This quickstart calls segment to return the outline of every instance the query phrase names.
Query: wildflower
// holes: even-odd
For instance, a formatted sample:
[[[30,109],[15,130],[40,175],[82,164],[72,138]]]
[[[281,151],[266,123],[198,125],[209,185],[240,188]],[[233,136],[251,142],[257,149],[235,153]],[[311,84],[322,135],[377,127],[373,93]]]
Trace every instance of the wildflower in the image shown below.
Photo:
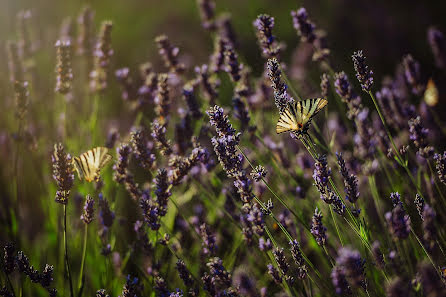
[[[177,73],[181,73],[184,71],[185,67],[183,64],[179,63],[178,59],[179,49],[176,47],[172,46],[167,36],[165,35],[161,35],[157,37],[156,37],[155,41],[157,44],[159,51],[159,53],[163,59],[166,67],[169,68],[169,71]]]
[[[130,156],[131,152],[131,148],[129,144],[123,143],[117,149],[118,159],[116,163],[113,167],[114,173],[113,179],[117,182],[120,183],[124,183],[126,179],[127,175],[127,171],[129,164]]]
[[[411,222],[410,218],[406,213],[402,205],[403,204],[398,204],[391,210],[393,211],[385,213],[385,218],[387,222],[390,233],[397,239],[404,239],[408,237],[411,229]]]
[[[202,114],[199,104],[195,95],[195,89],[197,85],[195,81],[191,81],[191,82],[185,84],[182,91],[183,97],[186,102],[188,108],[188,112],[193,118],[197,119],[201,118]]]
[[[155,231],[159,229],[160,227],[160,221],[159,223],[160,215],[160,210],[158,204],[151,197],[149,191],[143,191],[140,200],[140,206],[142,210],[144,220],[151,229]]]
[[[179,289],[176,290],[178,291],[170,293],[169,297],[183,297],[183,292]]]
[[[373,242],[372,245],[371,249],[373,257],[375,261],[375,263],[380,269],[384,268],[385,264],[384,260],[384,256],[381,250],[381,245],[379,241],[377,240]]]
[[[422,226],[424,243],[428,250],[432,251],[435,245],[437,236],[437,229],[435,225],[436,214],[432,207],[431,207],[427,204],[425,204],[423,208],[422,217],[423,219]]]
[[[10,292],[6,286],[2,286],[4,287],[0,287],[0,296],[7,297],[12,297],[14,296],[12,292]]]
[[[221,259],[217,257],[215,257],[210,259],[210,260],[206,265],[209,269],[210,270],[210,274],[215,282],[222,285],[226,287],[230,286],[232,282],[232,278],[231,274],[226,271],[225,267],[224,267]]]
[[[429,44],[434,55],[436,67],[443,68],[446,66],[446,40],[443,33],[436,28],[434,27],[429,27],[427,35]]]
[[[170,186],[171,185],[168,179],[167,171],[163,168],[159,169],[155,178],[155,193],[157,201],[159,208],[159,212],[160,216],[164,216],[167,212],[167,209],[168,199],[171,195]]]
[[[93,23],[94,13],[89,6],[85,6],[82,10],[77,20],[79,28],[78,31],[77,48],[78,54],[86,56],[87,62],[87,71],[91,71],[92,64],[93,50],[93,31],[94,21]]]
[[[317,184],[321,185],[323,187],[327,187],[329,182],[329,179],[331,174],[331,170],[328,166],[326,155],[321,155],[317,160],[314,166],[315,166],[314,172],[313,174],[313,178]]]
[[[147,255],[151,255],[153,252],[153,247],[149,239],[146,231],[146,227],[142,221],[137,220],[134,225],[134,231],[135,231],[138,243],[141,245],[143,253]],[[140,200],[140,204],[142,203],[143,199],[142,197]],[[144,211],[143,210],[143,215],[145,215]]]
[[[360,254],[358,251],[354,250],[345,247],[340,250],[336,259],[336,266],[340,267],[344,272],[347,279],[350,285],[357,288],[361,287],[366,290],[365,269],[365,260],[362,259]]]
[[[14,271],[15,267],[15,249],[14,244],[11,243],[7,243],[4,248],[3,267],[4,272],[8,275]]]
[[[53,277],[54,267],[51,265],[46,264],[45,267],[40,276],[40,283],[44,288],[48,288],[50,287],[52,282],[53,282]]]
[[[29,99],[29,85],[27,81],[16,81],[14,84],[14,93],[16,109],[16,115],[18,119],[22,121],[25,117],[26,112],[27,114]]]
[[[143,285],[142,285],[137,277],[132,277],[128,275],[121,294],[121,297],[130,297],[139,296],[143,289]]]
[[[237,39],[235,32],[235,31],[231,22],[231,14],[226,12],[227,13],[221,13],[216,20],[216,24],[218,31],[218,35],[225,39],[226,40],[235,48],[238,46]]]
[[[197,0],[198,5],[203,27],[204,28],[211,31],[215,29],[215,2],[211,0]]]
[[[159,74],[158,77],[158,82],[155,100],[156,106],[155,110],[158,117],[158,120],[163,124],[167,123],[168,117],[170,113],[170,103],[171,105],[169,93],[168,76],[167,74]]]
[[[414,203],[416,206],[418,212],[421,219],[424,220],[423,216],[423,212],[425,204],[425,202],[423,198],[417,193],[415,198]]]
[[[421,81],[421,77],[420,66],[419,62],[415,60],[412,56],[412,55],[409,54],[405,56],[404,55],[402,63],[404,68],[404,73],[406,81],[411,88],[413,94],[419,96],[417,95],[421,95],[424,91],[424,86]]]
[[[8,65],[10,77],[10,81],[14,84],[17,80],[19,82],[23,82],[24,80],[24,71],[23,60],[20,58],[17,44],[16,43],[12,41],[8,41],[7,45],[8,59]]]
[[[436,168],[438,177],[443,184],[446,184],[446,151],[444,151],[443,154],[436,154],[435,153],[434,158],[436,162]]]
[[[279,63],[277,59],[273,58],[268,60],[267,65],[268,71],[268,75],[271,81],[274,92],[275,103],[280,112],[283,112],[287,106],[289,100],[287,92],[287,85],[282,81],[281,76],[281,71]]]
[[[427,137],[429,130],[421,125],[421,120],[419,116],[416,117],[409,120],[409,126],[410,140],[412,140],[416,148],[418,149],[417,154],[424,158],[428,158],[432,156],[434,152],[434,148],[428,145]]]
[[[102,193],[100,193],[99,196],[99,216],[101,225],[107,228],[111,227],[113,223],[115,218],[115,214],[110,208],[107,200],[103,197]]]
[[[216,294],[215,282],[213,278],[209,274],[205,272],[201,279],[203,283],[203,288],[207,291],[209,292],[210,296],[215,296]]]
[[[443,296],[446,289],[444,282],[440,278],[437,273],[434,267],[430,263],[424,262],[419,265],[418,271],[420,274],[421,282],[423,290],[424,296]]]
[[[161,153],[164,155],[168,155],[172,153],[171,143],[170,142],[166,137],[167,130],[165,125],[160,123],[157,119],[152,122],[152,131],[151,136],[155,139],[157,147],[161,149]]]
[[[348,76],[344,72],[335,73],[334,77],[335,81],[334,85],[336,93],[341,97],[342,101],[346,103],[348,108],[347,117],[351,120],[355,119],[359,113],[361,108],[362,108],[361,103],[361,98],[355,94],[348,79]]]
[[[265,58],[270,58],[277,57],[279,54],[281,49],[280,45],[278,45],[274,35],[272,33],[274,26],[274,18],[266,14],[261,14],[256,19],[253,24],[257,30],[257,38],[260,46],[262,50],[262,53]]]
[[[263,166],[259,165],[252,170],[252,171],[250,175],[256,182],[260,182],[262,179],[266,177],[267,173],[267,171]]]
[[[259,240],[259,249],[262,251],[268,251],[272,249],[272,244],[269,238],[265,241],[266,240],[262,237],[260,237]]]
[[[55,201],[62,204],[66,205],[67,204],[71,189],[73,185],[74,177],[74,170],[71,155],[65,153],[63,145],[60,143],[54,145],[54,152],[52,156],[53,170],[53,177],[57,184],[58,189],[56,193]]]
[[[316,208],[312,218],[311,228],[310,232],[312,233],[315,238],[318,245],[323,246],[325,245],[327,239],[327,235],[326,234],[327,228],[323,225],[322,220],[323,217],[322,214],[316,206]]]
[[[368,65],[365,62],[365,58],[361,49],[352,55],[352,61],[353,59],[354,67],[356,72],[356,76],[361,85],[362,89],[366,92],[370,92],[372,84],[373,84],[373,71],[369,69]]]
[[[200,67],[195,67],[195,71],[197,75],[197,80],[202,84],[206,100],[207,99],[213,105],[215,101],[218,97],[218,88],[220,84],[220,81],[217,76],[213,75],[210,73],[208,65],[205,64]]]
[[[94,67],[90,74],[91,79],[90,84],[91,90],[97,92],[104,91],[107,86],[108,75],[111,57],[113,56],[113,50],[111,46],[111,40],[112,22],[108,21],[104,21],[101,25],[99,36],[94,51]]]
[[[289,242],[290,246],[290,250],[294,261],[298,269],[297,275],[299,279],[304,279],[307,275],[308,272],[305,263],[301,250],[301,248],[297,240],[293,240]]]
[[[91,223],[94,217],[94,202],[93,197],[92,199],[90,195],[87,195],[83,211],[83,213],[80,218],[84,221],[85,224],[87,224]]]
[[[241,72],[243,68],[243,64],[240,64],[238,60],[238,56],[233,47],[226,43],[224,52],[226,68],[225,70],[229,73],[231,78],[233,82],[237,82],[240,80],[241,76]]]
[[[344,160],[342,156],[342,153],[336,153],[337,158],[338,160],[338,164],[340,168],[340,172],[344,180],[344,186],[345,186],[344,190],[346,194],[346,200],[350,201],[352,203],[356,203],[359,197],[358,184],[357,177],[354,175],[349,173]]]
[[[251,128],[249,125],[250,117],[248,111],[244,102],[238,97],[234,97],[232,101],[234,110],[234,116],[240,120],[241,124],[240,130],[244,132],[247,128]]]
[[[192,287],[193,286],[195,282],[185,264],[183,260],[179,259],[178,260],[176,263],[176,269],[178,270],[179,276],[182,280],[185,286],[190,287]]]
[[[224,70],[224,66],[226,59],[226,49],[229,42],[227,39],[219,35],[218,34],[214,40],[214,50],[212,55],[211,55],[209,68],[212,73],[217,73]]]
[[[287,274],[289,267],[289,265],[284,254],[284,252],[283,248],[276,248],[273,250],[273,254],[276,262],[282,274]]]
[[[110,297],[106,292],[106,290],[104,289],[99,289],[101,290],[97,290],[96,293],[96,297]]]
[[[203,246],[203,253],[206,255],[214,255],[216,252],[217,248],[215,235],[211,233],[211,232],[205,223],[203,223],[200,227],[200,234],[203,240],[202,244]]]
[[[175,167],[171,170],[169,178],[171,183],[174,185],[178,185],[180,183],[184,176],[186,176],[193,166],[197,165],[197,164],[202,158],[202,154],[204,153],[203,148],[199,147],[197,147],[193,149],[191,153],[188,157],[184,158],[179,157],[173,166]]]
[[[280,276],[279,272],[272,264],[268,264],[267,266],[268,270],[268,274],[270,274],[276,284],[281,284],[282,282],[282,276]]]
[[[308,14],[305,8],[303,7],[302,7],[296,11],[291,11],[291,15],[293,20],[293,26],[297,32],[297,34],[301,37],[301,41],[303,42],[307,42],[312,43],[316,38],[314,31],[315,29],[315,25],[311,22],[308,19]]]
[[[58,40],[55,45],[57,49],[57,62],[56,67],[57,77],[57,81],[55,90],[62,94],[66,94],[71,91],[72,85],[73,75],[72,71],[71,62],[71,45],[69,41],[64,41]]]
[[[394,192],[390,194],[390,198],[392,202],[394,208],[395,207],[398,205],[402,205],[402,203],[400,195],[398,192]]]
[[[250,277],[250,275],[242,269],[237,269],[234,273],[234,281],[233,285],[238,288],[239,288],[241,296],[246,296],[251,297],[258,296],[255,279]]]
[[[334,285],[336,294],[344,296],[351,296],[352,292],[349,284],[347,281],[344,269],[338,266],[334,266],[331,273],[331,277],[333,285]]]
[[[108,149],[112,149],[115,145],[116,142],[119,138],[119,133],[115,128],[111,128],[108,132],[106,141],[104,146],[108,148]]]
[[[209,115],[211,125],[215,126],[217,132],[219,136],[237,136],[236,131],[232,126],[230,122],[229,121],[228,116],[224,114],[224,109],[216,105],[212,108],[211,108],[207,111],[208,117]]]
[[[400,277],[396,277],[390,281],[391,282],[387,284],[386,289],[386,296],[390,297],[409,296],[410,296],[410,288],[407,283],[408,282]]]
[[[323,73],[322,77],[321,75],[321,84],[320,82],[321,94],[322,98],[328,98],[329,88],[330,87],[329,82],[329,77],[326,73]]]
[[[147,136],[144,130],[138,130],[131,133],[131,142],[133,149],[133,153],[135,157],[139,162],[137,163],[141,166],[146,169],[151,169],[155,161],[155,155],[151,151],[147,143]]]
[[[136,91],[133,84],[132,78],[130,77],[130,73],[129,68],[125,67],[123,68],[117,69],[115,72],[115,76],[121,87],[121,96],[123,100],[127,100],[136,98]]]

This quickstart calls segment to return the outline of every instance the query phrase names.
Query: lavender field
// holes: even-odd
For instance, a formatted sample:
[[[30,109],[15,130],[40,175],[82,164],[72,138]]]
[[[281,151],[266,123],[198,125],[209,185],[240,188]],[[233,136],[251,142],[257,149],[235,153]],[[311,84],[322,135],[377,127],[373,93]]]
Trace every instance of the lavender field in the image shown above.
[[[307,2],[258,0],[254,1],[179,0],[175,1],[51,1],[7,0],[0,4],[0,240],[0,296],[128,297],[233,296],[331,296],[446,297],[446,33],[445,4],[380,0],[372,3],[348,0]]]

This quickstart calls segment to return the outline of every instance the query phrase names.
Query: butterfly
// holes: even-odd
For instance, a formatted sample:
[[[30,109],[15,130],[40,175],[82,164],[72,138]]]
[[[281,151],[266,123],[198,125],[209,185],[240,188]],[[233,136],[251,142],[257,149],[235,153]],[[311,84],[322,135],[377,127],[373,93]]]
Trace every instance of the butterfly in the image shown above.
[[[78,157],[74,157],[74,162],[76,170],[80,179],[84,178],[87,182],[91,182],[99,178],[100,170],[112,159],[112,155],[108,154],[108,149],[104,147],[96,147],[82,154]]]
[[[424,95],[424,100],[428,106],[434,106],[438,103],[439,99],[439,92],[432,78],[428,81]]]
[[[318,98],[308,99],[296,102],[288,102],[288,103],[284,111],[280,113],[280,116],[276,128],[276,132],[279,134],[285,132],[291,131],[295,133],[299,136],[306,134],[310,123],[312,119],[320,110],[326,106],[328,102],[326,99]]]

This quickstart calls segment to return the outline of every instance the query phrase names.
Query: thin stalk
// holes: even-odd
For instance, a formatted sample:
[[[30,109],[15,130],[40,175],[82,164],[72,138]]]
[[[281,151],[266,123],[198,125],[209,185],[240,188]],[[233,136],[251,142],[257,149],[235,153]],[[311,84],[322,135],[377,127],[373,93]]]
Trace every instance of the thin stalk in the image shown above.
[[[86,256],[87,243],[88,235],[88,224],[85,223],[84,232],[83,247],[81,263],[80,274],[78,284],[78,297],[81,297],[83,292],[85,280],[84,272],[84,268]]]
[[[268,189],[273,195],[287,210],[291,212],[302,225],[308,230],[309,230],[309,228],[305,221],[296,214],[292,208],[290,208],[284,200],[278,196],[265,179],[262,177],[261,179],[262,181]],[[251,168],[253,169],[255,168],[253,164],[252,164],[250,160],[238,145],[237,144],[237,148],[247,161]]]
[[[13,295],[13,297],[15,297],[16,296],[14,288],[11,282],[8,274],[6,273],[5,272],[6,280],[7,282],[10,287],[11,291]]]
[[[342,237],[340,233],[339,228],[337,224],[337,222],[333,212],[332,206],[333,205],[329,204],[329,207],[333,222],[339,239],[342,246],[344,246],[344,241],[343,243]]]
[[[67,208],[66,204],[63,205],[64,215],[64,231],[63,235],[64,239],[65,261],[66,265],[67,273],[68,278],[70,287],[70,296],[73,297],[74,297],[74,293],[72,279],[70,266],[69,261],[69,257],[67,239],[67,234],[66,236],[67,230]]]
[[[412,183],[413,183],[421,197],[424,198],[421,192],[421,190],[417,183],[415,181],[408,167],[406,162],[403,159],[395,143],[391,134],[388,126],[379,106],[372,92],[370,91],[368,92],[374,104],[382,123],[392,145],[396,155],[398,159],[398,163],[405,169]]]
[[[441,273],[438,269],[436,265],[434,263],[431,257],[423,245],[421,241],[417,235],[416,235],[415,231],[411,228],[411,232],[418,242],[419,244],[422,248],[424,252],[428,258],[430,262],[435,269],[438,274],[439,274],[440,278],[442,278],[442,274]]]

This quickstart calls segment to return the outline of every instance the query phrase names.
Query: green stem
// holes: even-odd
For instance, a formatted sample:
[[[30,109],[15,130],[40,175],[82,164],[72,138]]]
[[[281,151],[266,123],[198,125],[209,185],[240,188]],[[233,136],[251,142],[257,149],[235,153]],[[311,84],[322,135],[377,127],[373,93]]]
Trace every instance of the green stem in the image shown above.
[[[67,205],[65,204],[63,205],[64,215],[64,230],[63,234],[64,240],[65,260],[65,261],[70,288],[70,296],[73,297],[74,297],[74,293],[72,279],[70,266],[69,261],[69,257],[67,241],[67,234],[66,236],[67,230]]]
[[[332,206],[333,205],[329,204],[329,207],[333,222],[339,239],[342,246],[344,246],[344,243],[341,236],[338,225],[337,226],[337,222],[333,212]]]
[[[436,265],[434,263],[431,257],[427,251],[419,238],[416,234],[414,230],[411,227],[411,231],[414,237],[415,237],[419,244],[422,248],[424,252],[428,258],[430,262],[438,274],[439,274],[440,278],[442,278],[442,274],[441,273],[438,269]]]
[[[78,297],[81,297],[83,292],[85,280],[84,272],[84,268],[86,256],[87,243],[88,235],[88,224],[85,224],[84,231],[83,247],[81,263],[80,274],[78,284]]]

